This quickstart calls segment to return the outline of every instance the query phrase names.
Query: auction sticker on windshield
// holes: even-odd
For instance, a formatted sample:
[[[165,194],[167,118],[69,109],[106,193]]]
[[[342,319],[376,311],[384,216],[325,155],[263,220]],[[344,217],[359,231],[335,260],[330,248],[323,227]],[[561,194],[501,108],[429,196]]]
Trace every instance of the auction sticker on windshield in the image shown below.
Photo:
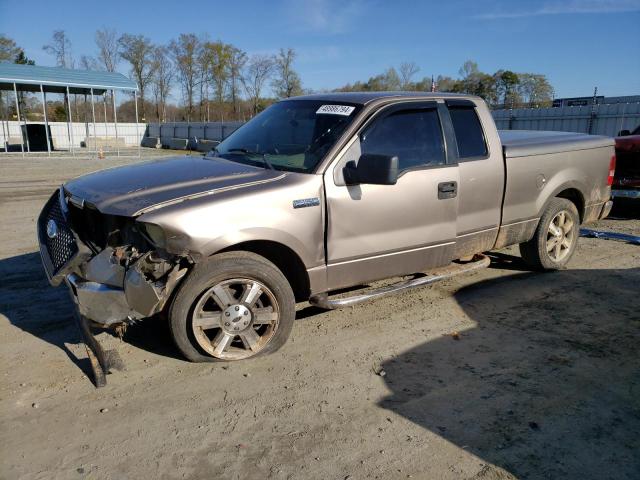
[[[328,114],[348,116],[355,110],[355,106],[339,105],[322,105],[316,112],[316,114]]]

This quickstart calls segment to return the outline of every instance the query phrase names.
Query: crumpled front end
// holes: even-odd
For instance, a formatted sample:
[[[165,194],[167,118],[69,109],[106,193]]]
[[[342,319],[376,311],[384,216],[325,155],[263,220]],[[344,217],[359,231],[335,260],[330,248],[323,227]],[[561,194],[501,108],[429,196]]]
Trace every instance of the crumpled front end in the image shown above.
[[[83,201],[72,197],[61,188],[47,202],[38,219],[38,236],[43,266],[51,284],[55,286],[65,281],[69,287],[78,310],[81,316],[103,326],[111,326],[149,317],[161,311],[179,282],[187,272],[190,264],[189,258],[172,255],[155,246],[144,232],[144,226],[131,218],[105,215]]]

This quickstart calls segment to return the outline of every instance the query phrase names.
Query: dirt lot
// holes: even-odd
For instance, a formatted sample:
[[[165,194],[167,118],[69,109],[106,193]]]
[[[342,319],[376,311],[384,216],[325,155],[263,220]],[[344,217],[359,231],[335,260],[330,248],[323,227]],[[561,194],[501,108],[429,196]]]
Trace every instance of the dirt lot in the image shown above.
[[[14,158],[0,163],[0,343],[0,477],[8,479],[119,479],[126,478],[335,479],[386,478],[481,479],[535,478],[626,479],[640,478],[640,308],[640,247],[620,242],[582,238],[568,270],[550,274],[528,273],[513,248],[494,253],[491,269],[343,311],[324,312],[301,303],[291,339],[280,352],[268,357],[231,364],[190,364],[181,359],[161,322],[145,322],[130,329],[123,342],[103,332],[99,338],[109,348],[116,348],[127,368],[108,377],[108,387],[96,390],[87,377],[88,361],[71,318],[71,303],[64,288],[50,289],[41,270],[35,240],[34,220],[47,195],[65,178],[131,160],[25,160]],[[597,227],[640,235],[640,220],[627,218],[602,221]]]

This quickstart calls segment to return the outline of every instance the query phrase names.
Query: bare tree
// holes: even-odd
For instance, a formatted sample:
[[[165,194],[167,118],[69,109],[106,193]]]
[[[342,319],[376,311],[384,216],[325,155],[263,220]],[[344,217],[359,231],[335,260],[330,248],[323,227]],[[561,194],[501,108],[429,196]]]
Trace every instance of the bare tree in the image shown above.
[[[71,51],[71,43],[64,30],[55,30],[52,36],[51,43],[43,46],[43,50],[49,54],[55,57],[57,66],[65,68],[74,68],[74,62]]]
[[[235,46],[231,46],[229,60],[229,91],[233,107],[234,115],[238,116],[239,112],[239,108],[238,108],[242,75],[242,71],[247,61],[247,54]]]
[[[294,49],[290,48],[286,49],[280,49],[279,53],[275,56],[275,65],[276,77],[273,82],[273,87],[278,98],[286,98],[297,95],[302,94],[302,87],[300,78],[298,74],[293,68],[293,64],[296,54]]]
[[[154,64],[153,59],[154,47],[149,39],[141,35],[137,35],[123,34],[118,40],[121,51],[121,57],[130,63],[131,67],[131,72],[138,85],[141,100],[142,112],[142,118],[145,118],[145,92],[152,79],[154,71]]]
[[[241,78],[242,83],[248,96],[252,106],[252,111],[254,115],[258,113],[260,98],[264,86],[273,73],[275,65],[273,57],[266,55],[254,55],[248,60],[244,74]]]
[[[476,75],[479,73],[479,70],[477,62],[471,60],[467,60],[459,70],[459,74],[462,79],[467,79]]]
[[[104,28],[96,31],[95,36],[95,42],[98,48],[98,59],[106,71],[111,72],[115,72],[120,59],[119,44],[117,30]]]
[[[55,56],[56,66],[64,68],[74,68],[74,62],[71,51],[71,43],[64,30],[55,30],[52,36],[51,43],[43,46],[43,50],[49,54]],[[69,105],[69,98],[66,92],[64,94],[64,101],[65,105]],[[73,122],[73,117],[69,119]]]
[[[210,68],[210,56],[207,49],[208,39],[206,35],[201,37],[197,55],[198,65],[197,64],[199,77],[198,84],[200,90],[199,103],[200,119],[203,121],[210,121],[210,110],[209,91],[211,79]]]
[[[99,70],[100,66],[98,62],[95,58],[86,55],[82,55],[80,58],[79,65],[80,63],[80,68],[84,70]]]
[[[169,58],[169,53],[167,47],[162,46],[155,48],[153,55],[154,69],[154,73],[152,81],[152,91],[155,99],[157,120],[160,122],[166,121],[167,101],[170,91],[174,75],[174,68],[172,63]]]
[[[170,44],[169,48],[174,60],[187,108],[187,120],[192,120],[194,101],[194,91],[196,87],[198,78],[198,53],[200,46],[200,41],[194,34],[181,34],[177,40],[172,40]]]
[[[399,70],[400,82],[400,86],[401,90],[409,90],[413,77],[418,73],[420,69],[415,62],[404,62],[400,64]]]

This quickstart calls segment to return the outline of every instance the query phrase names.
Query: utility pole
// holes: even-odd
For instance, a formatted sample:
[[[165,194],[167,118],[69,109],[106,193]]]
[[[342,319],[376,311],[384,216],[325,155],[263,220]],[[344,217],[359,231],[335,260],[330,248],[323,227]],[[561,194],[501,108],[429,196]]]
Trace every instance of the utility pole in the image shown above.
[[[596,115],[597,95],[598,89],[597,85],[594,89],[593,99],[592,100],[591,111],[589,116],[587,132],[589,134],[591,134]]]

